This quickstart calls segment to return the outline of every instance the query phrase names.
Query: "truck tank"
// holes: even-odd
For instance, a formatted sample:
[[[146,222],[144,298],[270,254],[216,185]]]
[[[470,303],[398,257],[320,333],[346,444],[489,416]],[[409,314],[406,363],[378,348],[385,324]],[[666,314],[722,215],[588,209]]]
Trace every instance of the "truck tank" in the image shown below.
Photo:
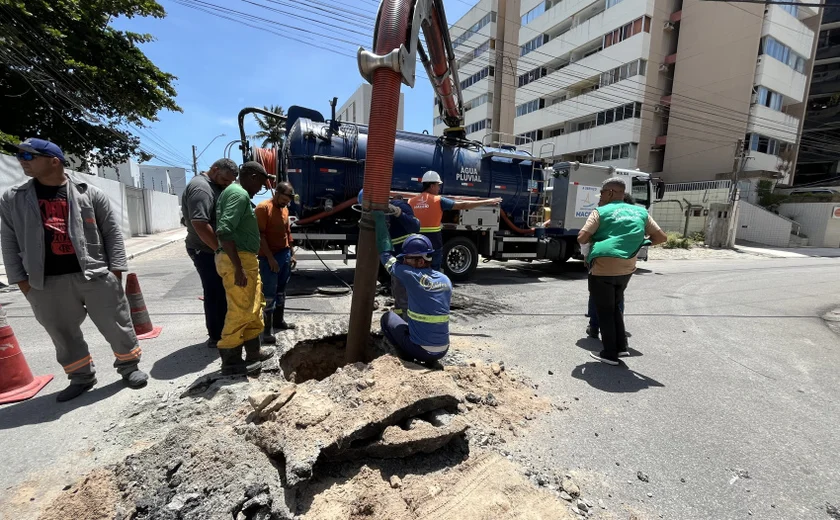
[[[516,225],[526,225],[532,177],[543,178],[539,160],[535,166],[532,154],[513,149],[488,148],[475,141],[452,141],[433,135],[398,131],[396,135],[392,191],[419,192],[422,188],[420,180],[425,172],[431,170],[437,171],[443,180],[441,195],[488,198],[502,197],[501,207]],[[347,123],[339,123],[337,131],[330,132],[330,122],[317,122],[307,118],[298,118],[287,132],[281,162],[282,175],[293,185],[298,196],[292,212],[302,219],[328,210],[356,197],[363,184],[368,127]]]

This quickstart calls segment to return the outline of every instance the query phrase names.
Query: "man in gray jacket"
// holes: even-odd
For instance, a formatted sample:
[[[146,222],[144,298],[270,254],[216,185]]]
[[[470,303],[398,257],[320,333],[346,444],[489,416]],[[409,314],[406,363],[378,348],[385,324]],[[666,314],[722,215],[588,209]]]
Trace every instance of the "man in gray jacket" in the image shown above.
[[[43,326],[55,345],[58,360],[72,383],[56,396],[59,403],[79,396],[96,384],[94,364],[80,327],[87,314],[110,344],[116,359],[114,365],[128,387],[141,388],[147,384],[148,376],[137,367],[142,353],[132,325],[129,305],[122,287],[122,272],[127,270],[124,242],[118,221],[111,209],[107,195],[95,187],[65,173],[63,152],[56,144],[39,139],[28,139],[18,145],[17,157],[26,175],[34,179],[10,189],[0,199],[0,244],[9,282],[17,284],[31,305],[36,319]]]

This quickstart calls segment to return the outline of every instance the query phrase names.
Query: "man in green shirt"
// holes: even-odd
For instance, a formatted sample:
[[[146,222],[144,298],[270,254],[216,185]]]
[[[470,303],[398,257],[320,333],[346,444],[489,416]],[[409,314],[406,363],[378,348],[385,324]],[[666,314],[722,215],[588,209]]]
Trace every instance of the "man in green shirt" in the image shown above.
[[[268,187],[274,178],[258,162],[249,162],[240,167],[239,184],[232,184],[221,193],[216,206],[217,217],[216,233],[221,246],[215,258],[217,272],[222,279],[226,294],[227,310],[222,336],[217,345],[222,362],[222,373],[226,375],[240,375],[258,372],[261,368],[261,362],[273,355],[273,351],[261,348],[259,337],[263,330],[262,314],[265,303],[262,292],[257,255],[260,248],[260,236],[253,204],[250,199],[264,187]],[[243,347],[247,357],[242,358]]]

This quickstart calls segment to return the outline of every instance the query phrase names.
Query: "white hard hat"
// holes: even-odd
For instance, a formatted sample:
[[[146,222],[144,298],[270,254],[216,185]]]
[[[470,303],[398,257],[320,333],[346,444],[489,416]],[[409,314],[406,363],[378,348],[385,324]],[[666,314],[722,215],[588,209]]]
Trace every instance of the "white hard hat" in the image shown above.
[[[421,183],[436,183],[443,184],[440,176],[437,172],[433,171],[428,171],[423,175]]]

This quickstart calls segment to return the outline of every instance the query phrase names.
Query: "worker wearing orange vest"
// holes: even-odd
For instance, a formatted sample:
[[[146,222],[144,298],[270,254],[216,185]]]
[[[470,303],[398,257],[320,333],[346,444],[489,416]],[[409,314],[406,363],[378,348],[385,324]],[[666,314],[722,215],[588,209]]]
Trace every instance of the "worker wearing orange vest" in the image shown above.
[[[485,199],[470,201],[456,201],[439,195],[442,183],[440,175],[433,171],[428,171],[422,176],[423,193],[409,199],[409,204],[412,208],[415,216],[420,222],[420,233],[426,236],[432,243],[434,249],[431,268],[439,271],[442,263],[442,223],[443,212],[451,210],[471,209],[483,206],[494,205],[501,203],[502,198]]]

